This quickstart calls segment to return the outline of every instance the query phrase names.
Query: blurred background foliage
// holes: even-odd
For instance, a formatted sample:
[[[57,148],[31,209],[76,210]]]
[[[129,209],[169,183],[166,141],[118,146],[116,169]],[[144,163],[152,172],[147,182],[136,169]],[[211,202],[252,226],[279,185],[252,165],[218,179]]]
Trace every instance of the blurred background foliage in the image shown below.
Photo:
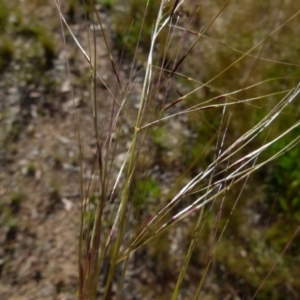
[[[220,286],[232,285],[240,294],[246,293],[253,294],[262,282],[270,269],[279,260],[275,269],[255,299],[297,299],[300,288],[299,250],[300,236],[296,237],[284,256],[279,256],[293,235],[300,221],[300,177],[299,166],[300,148],[297,146],[250,177],[245,187],[237,185],[222,199],[204,212],[206,224],[201,231],[193,257],[190,272],[195,276],[185,280],[186,287],[198,281],[197,274],[210,258],[207,254],[215,252],[209,276]],[[277,92],[286,91],[294,87],[300,79],[299,40],[300,24],[298,15],[269,37],[270,33],[293,15],[299,8],[297,1],[232,1],[201,39],[181,66],[178,72],[201,82],[207,82],[221,72],[247,51],[264,39],[265,41],[244,58],[203,88],[178,105],[182,109],[204,102],[220,94],[241,90],[226,101],[232,102],[255,97],[264,96],[257,100],[228,107],[225,114],[226,124],[225,146],[227,147],[264,117],[285,94],[273,95]],[[49,16],[39,12],[39,1],[0,1],[0,68],[2,74],[9,70],[15,74],[19,84],[41,84],[52,88],[52,82],[42,74],[53,67],[53,61],[57,53],[52,31],[57,24],[57,16]],[[218,149],[216,145],[218,133],[225,134],[225,124],[220,125],[223,108],[202,111],[187,116],[186,122],[190,135],[179,134],[176,138],[177,131],[164,130],[151,134],[156,153],[155,157],[166,169],[176,165],[182,170],[189,170],[185,174],[189,178],[213,160]],[[96,0],[96,6],[109,16],[115,55],[124,53],[124,64],[129,64],[137,50],[137,65],[143,64],[149,49],[151,35],[160,1],[150,0],[148,10],[145,15],[146,0]],[[225,1],[201,1],[198,7],[196,1],[187,1],[177,15],[179,26],[185,26],[189,31],[179,30],[174,35],[174,43],[163,54],[169,32],[163,32],[159,39],[157,61],[165,60],[164,67],[170,70],[197,37],[199,30],[206,27],[221,8]],[[300,107],[296,99],[272,125],[267,133],[259,135],[241,154],[246,154],[281,134],[299,119]],[[161,192],[159,182],[155,179],[142,179],[136,186],[134,201],[143,210],[147,210],[147,199],[159,199]],[[164,262],[157,271],[161,268],[172,277],[174,258],[168,254],[168,239],[162,237],[150,245],[153,258]],[[297,128],[261,155],[262,160],[274,154],[300,134]],[[172,85],[183,94],[198,87],[199,83],[175,76]],[[68,19],[76,23],[76,16],[82,7],[79,1],[67,0]],[[165,151],[169,151],[167,140],[178,139],[173,155],[163,156]],[[170,103],[179,97],[172,89],[165,100]],[[84,2],[86,16],[90,19],[89,2]],[[192,235],[192,222],[180,226],[190,227],[188,234]],[[201,61],[201,69],[194,69],[195,61]],[[225,225],[226,229],[219,242],[217,238]],[[250,89],[242,89],[258,83],[262,83]],[[235,210],[231,210],[239,197]],[[171,5],[164,10],[170,13]],[[212,237],[212,232],[216,232],[216,237]]]
[[[1,37],[0,54],[0,67],[8,66],[11,60],[13,60],[21,64],[19,73],[21,73],[23,65],[30,63],[38,63],[38,70],[42,71],[52,66],[52,62],[56,53],[55,43],[53,39],[53,25],[58,21],[49,19],[46,25],[44,17],[48,16],[46,12],[39,14],[40,13],[37,1],[28,2],[10,1],[9,2],[1,0],[0,3],[0,33]],[[26,50],[26,57],[24,54]]]
[[[226,115],[228,126],[225,138],[225,149],[241,135],[260,121],[282,98],[288,90],[292,89],[299,81],[300,75],[299,52],[299,17],[294,18],[270,36],[267,36],[300,9],[295,3],[286,1],[264,2],[242,1],[231,1],[229,5],[207,32],[181,66],[179,72],[201,82],[207,82],[225,69],[247,51],[264,39],[266,39],[248,55],[210,83],[207,87],[195,93],[178,106],[182,109],[206,101],[220,94],[242,89],[226,101],[231,102],[250,98],[261,97],[255,101],[231,106],[227,108]],[[263,286],[256,299],[276,299],[293,298],[292,293],[300,289],[299,270],[293,267],[292,261],[299,262],[300,257],[295,251],[300,240],[299,236],[295,238],[292,245],[281,258],[280,253],[291,239],[299,223],[300,198],[299,193],[300,176],[298,160],[300,153],[299,146],[267,165],[250,177],[233,212],[233,206],[242,188],[242,184],[235,186],[226,196],[226,200],[216,203],[207,213],[207,224],[201,233],[192,263],[197,266],[206,265],[208,257],[204,253],[210,253],[212,245],[208,243],[215,228],[219,234],[227,226],[220,242],[212,242],[216,247],[213,276],[217,276],[219,284],[224,285],[227,280],[235,287],[253,294],[274,264],[279,260],[275,270]],[[193,115],[188,115],[187,123],[191,135],[180,137],[178,155],[167,163],[173,165],[179,158],[182,170],[192,165],[188,177],[199,170],[199,166],[212,162],[216,154],[216,143],[217,133],[220,128],[222,108],[203,111]],[[138,54],[146,56],[149,46],[151,31],[154,25],[155,13],[160,1],[150,1],[149,12],[144,16],[144,2],[131,0],[124,6],[118,1],[111,7],[116,9],[115,15],[112,19],[116,37],[116,47],[125,46],[125,52],[133,56],[138,43]],[[169,61],[164,66],[172,71],[172,64],[181,57],[196,38],[200,29],[206,27],[221,8],[226,1],[201,1],[198,7],[195,1],[186,1],[178,15],[178,26],[184,25],[188,31],[175,34],[167,53],[157,49],[158,59]],[[272,125],[269,131],[260,135],[242,151],[241,155],[246,154],[281,134],[299,119],[299,105],[295,100]],[[261,155],[261,160],[268,158],[277,152],[299,135],[299,130],[297,129],[276,143]],[[182,94],[197,88],[200,84],[178,77],[173,80]],[[159,144],[157,149],[166,149],[166,140],[175,138],[176,132],[171,132],[166,128],[165,132],[159,132],[154,141]],[[160,38],[161,48],[164,49],[168,33],[164,32]],[[195,61],[201,60],[201,69],[194,69]],[[175,101],[174,94],[170,93],[168,101]],[[254,88],[243,90],[244,88],[256,84]],[[142,18],[145,26],[141,29]],[[170,11],[171,3],[166,12]]]

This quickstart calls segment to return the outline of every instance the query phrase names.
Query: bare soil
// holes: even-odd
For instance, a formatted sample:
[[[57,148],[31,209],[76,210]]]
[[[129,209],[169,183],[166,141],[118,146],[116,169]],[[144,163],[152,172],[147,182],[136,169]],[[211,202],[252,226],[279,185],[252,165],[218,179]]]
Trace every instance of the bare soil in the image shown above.
[[[57,56],[53,62],[53,66],[43,75],[52,79],[55,83],[50,90],[41,84],[24,85],[11,75],[11,80],[7,81],[10,71],[14,66],[14,60],[1,77],[2,117],[1,121],[0,184],[1,209],[0,238],[0,300],[54,299],[65,300],[76,299],[78,275],[77,268],[80,205],[79,188],[80,179],[78,153],[78,141],[75,114],[79,117],[80,128],[84,129],[83,143],[85,147],[85,169],[90,169],[95,153],[95,146],[93,134],[92,111],[88,89],[88,65],[68,35],[67,40],[68,52],[77,58],[69,63],[73,87],[71,87],[67,73],[65,51],[58,20],[58,14],[51,0],[49,3],[42,6],[46,12],[43,17],[45,22],[50,15],[57,16],[57,23],[53,37],[56,43]],[[83,17],[77,16],[72,28],[86,47],[86,23]],[[99,45],[99,66],[103,70],[109,70],[106,57],[104,57]],[[30,65],[31,72],[35,72],[34,65]],[[103,97],[106,92],[101,90]],[[74,101],[77,111],[74,110]]]

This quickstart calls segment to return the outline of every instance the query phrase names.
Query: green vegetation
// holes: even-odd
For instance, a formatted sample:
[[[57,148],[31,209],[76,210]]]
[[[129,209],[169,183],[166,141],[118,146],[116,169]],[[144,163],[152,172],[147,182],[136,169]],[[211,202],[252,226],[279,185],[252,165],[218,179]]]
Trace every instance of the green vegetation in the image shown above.
[[[107,9],[111,9],[114,5],[116,2],[116,0],[97,0],[96,3],[98,3],[102,6]]]
[[[21,203],[25,201],[27,198],[27,196],[25,194],[21,193],[14,193],[11,197],[11,201],[10,206],[12,210],[12,211],[16,212],[15,211],[19,210]]]
[[[299,163],[298,158],[300,154],[298,147],[296,147],[284,155],[279,158],[274,164],[270,172],[272,172],[268,177],[269,186],[268,191],[272,197],[277,198],[276,209],[279,213],[289,214],[291,218],[300,221],[300,198],[298,193],[300,185],[300,176],[298,171],[300,166]],[[291,134],[281,141],[276,144],[273,150],[274,154],[282,147],[290,142],[299,136],[299,129],[297,128]]]
[[[88,22],[103,18],[98,8],[104,9],[112,23],[107,33],[107,52],[116,82],[106,81],[111,99],[99,109],[96,88],[99,84],[92,51],[90,65],[92,86],[88,88],[94,109],[95,139],[98,154],[91,172],[98,180],[85,184],[82,173],[81,220],[79,259],[79,300],[96,299],[99,270],[109,261],[102,299],[110,299],[113,282],[118,272],[117,299],[122,299],[122,289],[130,255],[138,253],[154,274],[157,281],[143,289],[145,295],[152,293],[154,299],[197,299],[200,292],[216,300],[232,293],[239,299],[287,299],[299,297],[300,284],[298,267],[300,238],[298,232],[300,215],[299,137],[299,96],[292,93],[299,93],[300,66],[298,62],[299,52],[299,19],[297,2],[290,2],[278,7],[271,3],[208,1],[198,6],[192,1],[162,1],[114,0],[85,1],[83,6],[71,0],[67,4],[68,21],[75,22],[76,12],[87,17]],[[0,1],[0,69],[10,68],[25,85],[45,85],[51,91],[56,81],[43,74],[52,68],[57,51],[51,28],[35,16],[30,21],[15,2]],[[9,204],[1,205],[1,220],[13,235],[18,222],[13,215],[27,197],[21,193],[15,193]],[[48,191],[49,210],[61,202],[61,185],[53,178]],[[5,143],[16,142],[25,126],[18,118],[11,125]],[[95,40],[90,34],[90,46],[106,45],[102,35]],[[59,153],[54,157],[56,172],[62,168],[63,160]],[[35,176],[36,165],[30,162],[26,167],[28,176]],[[116,158],[127,150],[120,167]],[[33,71],[26,63],[25,56],[36,66]],[[165,296],[160,294],[161,285],[168,287]],[[99,120],[99,113],[105,115],[106,120]],[[78,124],[82,133],[92,128],[83,128]],[[83,164],[85,158],[81,156],[81,161],[73,164]],[[290,142],[294,148],[285,149]],[[295,125],[291,132],[284,132]],[[205,285],[206,280],[214,284]]]
[[[148,1],[144,0],[139,1],[137,0],[130,0],[127,6],[121,3],[122,9],[119,13],[118,10],[113,18],[114,29],[116,36],[116,47],[120,52],[124,50],[132,55],[135,53],[137,45],[139,46],[139,49],[143,49],[145,52],[140,53],[145,59],[144,53],[146,54],[150,47],[151,39],[152,32],[154,28],[156,16],[160,3],[161,2],[156,0],[152,1],[149,1],[147,11],[144,10]]]
[[[48,196],[48,210],[50,214],[52,210],[55,209],[57,204],[60,203],[61,197],[61,187],[58,181],[54,178],[53,178],[50,183],[49,185]]]
[[[3,37],[0,43],[0,68],[4,68],[5,67],[10,63],[14,55],[14,51],[15,51],[13,42],[10,38],[6,37]]]
[[[106,154],[98,153],[99,166],[95,173],[100,175],[100,194],[94,213],[95,218],[82,218],[80,253],[81,274],[79,288],[79,299],[94,299],[97,283],[93,280],[106,256],[110,261],[110,268],[105,287],[103,299],[109,299],[111,282],[119,262],[128,260],[131,253],[145,248],[153,265],[157,265],[157,278],[162,271],[172,286],[178,286],[165,297],[177,299],[186,288],[192,291],[188,299],[196,299],[201,290],[208,294],[213,292],[203,284],[207,276],[219,285],[218,299],[226,290],[226,282],[237,290],[240,298],[253,296],[257,299],[282,299],[288,293],[287,286],[297,291],[300,287],[298,271],[288,265],[291,260],[300,260],[292,248],[285,249],[290,242],[297,244],[296,238],[299,202],[297,192],[300,183],[297,160],[298,151],[296,147],[287,153],[281,151],[291,142],[297,145],[299,110],[293,93],[299,93],[299,65],[295,64],[299,50],[292,46],[297,35],[297,11],[293,4],[274,8],[268,3],[263,11],[260,4],[219,2],[203,4],[199,9],[188,1],[167,3],[158,1],[133,1],[123,4],[119,3],[108,5],[113,13],[114,47],[131,59],[129,81],[118,82],[120,88],[115,105],[130,98],[130,86],[136,76],[142,83],[139,104],[135,115],[129,102],[120,109],[120,116],[130,117],[131,130],[125,138],[118,128],[109,128],[109,134],[117,134],[117,141],[127,140],[130,146],[118,178],[112,178],[111,167],[117,150],[108,144],[102,146]],[[156,164],[160,172],[170,174],[173,182],[158,180],[150,174]],[[178,255],[169,254],[173,245],[169,243],[178,228],[182,231],[177,247]],[[107,199],[113,199],[109,186],[114,186],[115,209],[106,215]],[[85,265],[87,253],[92,253],[91,262],[97,266],[92,270]],[[191,280],[193,272],[193,265],[199,266],[198,274]],[[114,221],[111,227],[104,226],[106,217]],[[94,233],[87,236],[84,232],[92,227]],[[295,125],[291,134],[284,132]],[[117,292],[120,300],[122,283]],[[270,11],[268,17],[262,12],[266,9]],[[101,234],[105,243],[96,237]],[[289,226],[282,226],[289,218]],[[261,170],[254,174],[255,166]],[[99,123],[95,114],[94,123]],[[284,138],[276,140],[282,133]],[[117,61],[112,58],[112,66]],[[125,237],[130,233],[130,241]]]
[[[51,28],[46,28],[42,22],[37,19],[37,16],[32,15],[30,20],[25,16],[26,12],[19,7],[16,1],[8,3],[1,0],[0,3],[0,26],[1,30],[0,35],[1,39],[0,50],[0,62],[2,67],[8,65],[8,63],[14,59],[17,63],[22,65],[26,63],[24,53],[26,53],[26,59],[30,58],[35,60],[38,62],[38,66],[36,66],[36,70],[42,71],[52,66],[52,62],[56,54],[55,43],[52,37]],[[22,68],[18,71],[21,73]]]
[[[18,224],[18,220],[15,218],[15,214],[19,211],[20,208],[22,203],[27,199],[27,195],[23,193],[19,192],[14,192],[10,197],[10,201],[7,203],[0,203],[0,216],[1,222],[0,220],[0,225],[7,229],[7,234],[9,234],[9,232],[15,232],[16,229]]]

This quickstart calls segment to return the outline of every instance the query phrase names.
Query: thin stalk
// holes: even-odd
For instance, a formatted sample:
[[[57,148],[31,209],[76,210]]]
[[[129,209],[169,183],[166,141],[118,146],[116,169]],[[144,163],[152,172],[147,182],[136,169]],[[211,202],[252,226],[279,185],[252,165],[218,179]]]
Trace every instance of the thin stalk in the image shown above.
[[[190,242],[189,249],[188,249],[186,257],[181,270],[175,287],[172,295],[171,300],[175,300],[178,299],[180,287],[184,278],[185,273],[186,274],[192,254],[196,245],[197,237],[199,233],[200,226],[203,216],[203,209],[201,209],[194,229],[194,233],[192,238]]]

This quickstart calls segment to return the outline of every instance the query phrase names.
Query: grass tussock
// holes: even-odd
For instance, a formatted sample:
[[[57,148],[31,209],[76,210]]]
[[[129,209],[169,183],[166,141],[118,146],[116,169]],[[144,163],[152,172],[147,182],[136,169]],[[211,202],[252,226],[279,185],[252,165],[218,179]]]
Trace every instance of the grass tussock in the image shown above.
[[[295,193],[300,181],[298,173],[292,170],[298,153],[299,97],[300,92],[297,36],[300,12],[294,3],[280,1],[277,5],[230,1],[201,2],[198,7],[193,1],[132,1],[125,4],[117,1],[86,2],[89,29],[96,25],[99,31],[87,29],[88,43],[86,50],[73,31],[57,1],[56,3],[62,25],[63,38],[70,35],[88,64],[90,71],[90,94],[97,152],[92,170],[86,171],[99,179],[84,183],[85,131],[93,129],[80,127],[78,110],[76,115],[81,167],[81,226],[79,248],[79,299],[95,299],[100,295],[101,299],[124,299],[130,285],[130,268],[135,264],[140,265],[140,274],[154,275],[153,282],[136,287],[139,299],[197,299],[206,296],[210,299],[219,299],[233,296],[239,299],[282,299],[283,295],[299,295],[298,270],[290,265],[290,260],[299,260],[294,248],[298,241],[298,215],[296,211],[300,203]],[[107,77],[99,65],[98,47],[105,47],[105,59],[113,75]],[[107,30],[107,19],[101,10],[112,12],[116,17],[109,19],[112,29]],[[282,227],[288,219],[289,228]]]

